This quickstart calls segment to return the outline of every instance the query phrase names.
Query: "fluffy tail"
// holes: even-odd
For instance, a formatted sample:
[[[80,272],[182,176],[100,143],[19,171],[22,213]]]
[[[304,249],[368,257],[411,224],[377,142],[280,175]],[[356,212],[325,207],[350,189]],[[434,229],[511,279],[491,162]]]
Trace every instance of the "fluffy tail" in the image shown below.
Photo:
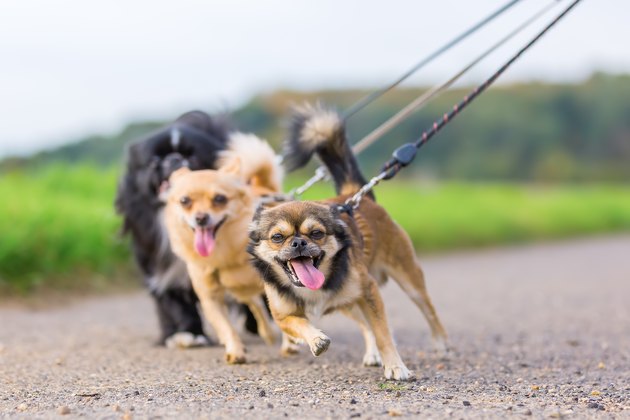
[[[229,137],[227,150],[221,153],[221,157],[219,167],[237,166],[236,170],[245,181],[253,187],[259,190],[260,194],[280,192],[282,187],[283,170],[275,153],[268,143],[264,140],[252,134],[248,134],[237,132],[232,132]]]
[[[345,127],[339,114],[318,104],[314,106],[310,105],[295,108],[290,124],[290,134],[284,145],[285,164],[290,172],[307,164],[314,152],[327,168],[333,178],[337,194],[354,194],[367,182],[360,170],[355,157],[346,138]]]

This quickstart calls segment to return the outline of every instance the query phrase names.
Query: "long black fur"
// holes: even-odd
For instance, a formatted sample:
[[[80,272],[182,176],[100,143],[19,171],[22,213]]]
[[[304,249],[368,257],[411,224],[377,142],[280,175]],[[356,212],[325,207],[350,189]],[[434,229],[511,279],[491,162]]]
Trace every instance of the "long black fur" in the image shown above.
[[[328,278],[323,287],[324,290],[336,291],[341,289],[342,285],[348,274],[349,268],[349,251],[352,245],[352,238],[340,224],[335,224],[334,231],[335,237],[341,248],[335,255],[332,262],[330,271],[333,274]],[[339,218],[341,214],[332,206],[331,211],[335,217]]]
[[[128,146],[126,170],[119,183],[115,204],[116,211],[123,217],[122,233],[131,236],[133,254],[146,284],[155,300],[161,332],[159,343],[163,344],[168,337],[178,332],[188,332],[198,335],[203,335],[202,321],[197,308],[198,299],[193,290],[184,265],[171,251],[162,220],[163,203],[159,198],[160,186],[185,158],[189,168],[194,170],[215,168],[219,153],[226,149],[230,129],[225,119],[214,118],[201,111],[192,111],[182,115],[174,122],[143,139]],[[256,331],[256,324],[249,312],[247,329]],[[175,157],[173,167],[168,163]],[[173,136],[178,136],[179,142],[175,141]]]

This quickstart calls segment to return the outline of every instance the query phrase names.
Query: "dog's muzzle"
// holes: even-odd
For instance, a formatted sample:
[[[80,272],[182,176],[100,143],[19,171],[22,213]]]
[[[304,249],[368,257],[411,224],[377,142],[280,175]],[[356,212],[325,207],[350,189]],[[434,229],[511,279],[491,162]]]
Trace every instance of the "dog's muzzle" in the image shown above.
[[[165,156],[161,163],[162,168],[163,178],[168,179],[173,172],[183,167],[189,167],[189,162],[184,156],[177,152],[173,152]]]

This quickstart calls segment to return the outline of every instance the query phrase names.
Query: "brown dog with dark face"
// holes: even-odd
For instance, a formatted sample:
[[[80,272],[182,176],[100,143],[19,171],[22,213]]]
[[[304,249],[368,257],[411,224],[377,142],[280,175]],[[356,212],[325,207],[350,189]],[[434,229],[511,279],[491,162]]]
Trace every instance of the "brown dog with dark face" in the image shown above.
[[[265,281],[265,289],[273,317],[283,331],[291,337],[306,341],[315,357],[327,350],[331,340],[311,323],[311,319],[336,311],[341,311],[356,321],[361,328],[366,344],[365,365],[383,365],[387,379],[406,380],[411,374],[401,359],[394,344],[379,290],[379,280],[393,277],[422,311],[430,325],[433,337],[443,343],[447,337],[433,307],[425,287],[423,274],[415,259],[415,253],[409,237],[371,197],[364,198],[360,206],[350,215],[340,210],[340,205],[365,182],[345,137],[345,131],[340,119],[335,113],[318,108],[303,108],[296,113],[293,123],[293,134],[288,144],[289,165],[298,166],[308,161],[313,153],[317,153],[327,167],[335,181],[339,196],[322,202],[305,201],[263,205],[258,208],[250,228],[250,242],[248,250],[253,257],[253,262]]]

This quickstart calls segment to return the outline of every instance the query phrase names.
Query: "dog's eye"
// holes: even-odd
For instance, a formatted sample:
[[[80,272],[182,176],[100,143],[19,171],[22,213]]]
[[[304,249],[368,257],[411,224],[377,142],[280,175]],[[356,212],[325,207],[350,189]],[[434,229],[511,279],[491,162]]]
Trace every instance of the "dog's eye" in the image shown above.
[[[222,205],[226,203],[227,202],[227,198],[225,195],[221,194],[216,194],[213,199],[213,203],[216,205]]]
[[[284,241],[284,237],[282,234],[278,233],[275,234],[271,236],[271,241],[275,243],[280,243]]]
[[[180,204],[185,207],[189,207],[190,206],[192,201],[191,201],[190,197],[186,196],[184,196],[180,198]]]
[[[310,232],[310,237],[315,240],[318,240],[323,238],[325,234],[323,231],[319,230],[314,230]]]

